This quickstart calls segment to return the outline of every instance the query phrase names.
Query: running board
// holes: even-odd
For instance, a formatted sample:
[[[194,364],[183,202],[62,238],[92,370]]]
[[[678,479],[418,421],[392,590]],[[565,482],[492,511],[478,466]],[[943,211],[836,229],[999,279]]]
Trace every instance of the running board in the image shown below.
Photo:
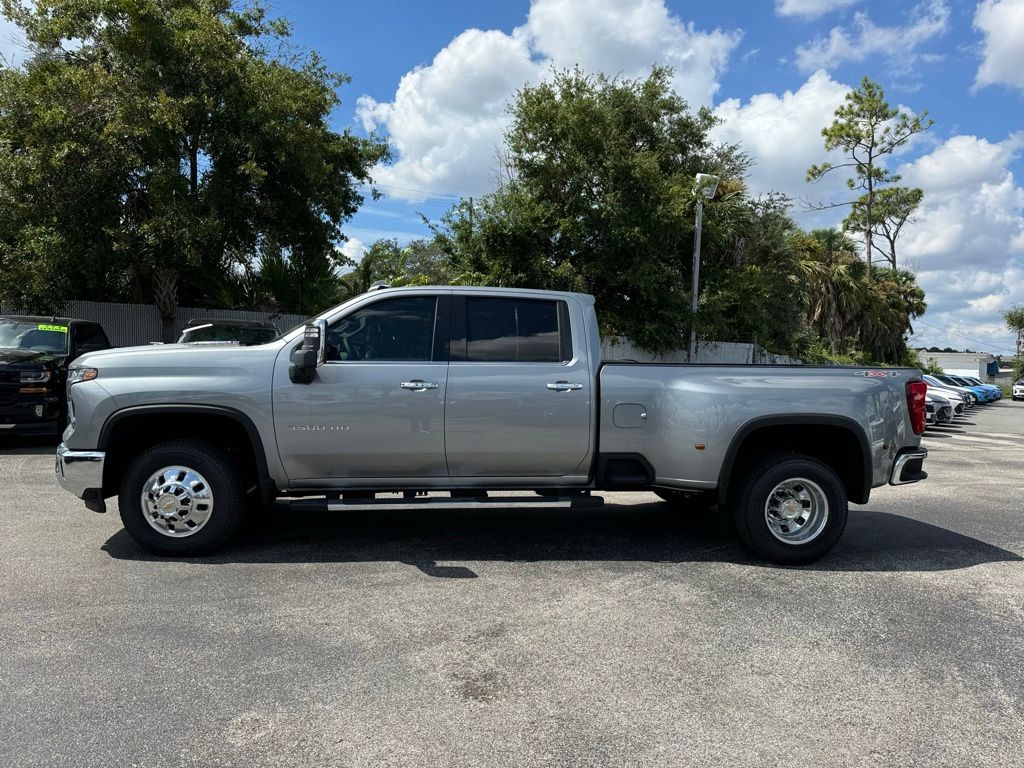
[[[291,500],[288,507],[299,511],[322,512],[389,510],[409,511],[419,509],[540,509],[573,509],[603,506],[604,498],[600,496],[583,495],[556,497],[537,496],[449,497],[426,497],[371,500],[358,499],[346,500],[342,499],[306,498]]]

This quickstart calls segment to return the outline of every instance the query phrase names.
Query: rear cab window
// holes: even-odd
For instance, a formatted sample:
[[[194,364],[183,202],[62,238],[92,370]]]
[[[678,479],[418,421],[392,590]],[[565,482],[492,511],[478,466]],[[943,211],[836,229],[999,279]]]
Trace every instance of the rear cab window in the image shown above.
[[[572,359],[572,347],[568,308],[565,300],[478,297],[470,296],[454,296],[451,341],[451,360],[456,361],[474,362],[567,363]]]

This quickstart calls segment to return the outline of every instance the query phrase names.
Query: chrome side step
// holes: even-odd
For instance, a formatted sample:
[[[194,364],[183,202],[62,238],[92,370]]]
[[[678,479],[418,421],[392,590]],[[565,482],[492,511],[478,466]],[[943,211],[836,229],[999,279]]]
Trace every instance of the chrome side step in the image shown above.
[[[558,497],[528,496],[449,497],[429,497],[382,499],[350,499],[302,498],[289,501],[289,508],[303,511],[324,512],[388,510],[405,511],[431,509],[542,509],[563,510],[603,506],[604,498],[600,496],[583,495]]]

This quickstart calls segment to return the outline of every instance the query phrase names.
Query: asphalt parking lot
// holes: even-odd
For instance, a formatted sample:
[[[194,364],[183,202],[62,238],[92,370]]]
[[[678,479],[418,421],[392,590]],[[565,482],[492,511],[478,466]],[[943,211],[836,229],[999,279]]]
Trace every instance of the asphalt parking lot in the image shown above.
[[[116,512],[96,516],[54,486],[51,445],[0,442],[0,766],[680,766],[684,765],[905,766],[1021,765],[1024,732],[1024,402],[976,408],[963,423],[927,432],[929,480],[916,486],[878,489],[867,507],[854,507],[845,537],[831,556],[810,568],[785,569],[754,562],[720,519],[682,515],[647,494],[608,494],[604,509],[569,513],[508,511],[269,516],[249,523],[239,543],[206,560],[154,560],[122,532]]]

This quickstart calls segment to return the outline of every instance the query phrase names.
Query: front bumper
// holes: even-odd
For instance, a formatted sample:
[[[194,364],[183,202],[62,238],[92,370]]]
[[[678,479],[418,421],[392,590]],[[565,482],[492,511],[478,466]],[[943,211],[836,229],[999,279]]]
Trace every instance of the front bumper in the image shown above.
[[[928,453],[926,448],[920,446],[901,449],[897,455],[892,468],[889,481],[891,485],[911,484],[926,479],[928,475],[923,469],[923,462],[927,457]]]
[[[80,451],[68,449],[63,443],[57,448],[55,471],[57,483],[64,489],[85,501],[88,508],[98,512],[106,512],[102,488],[105,451]]]

